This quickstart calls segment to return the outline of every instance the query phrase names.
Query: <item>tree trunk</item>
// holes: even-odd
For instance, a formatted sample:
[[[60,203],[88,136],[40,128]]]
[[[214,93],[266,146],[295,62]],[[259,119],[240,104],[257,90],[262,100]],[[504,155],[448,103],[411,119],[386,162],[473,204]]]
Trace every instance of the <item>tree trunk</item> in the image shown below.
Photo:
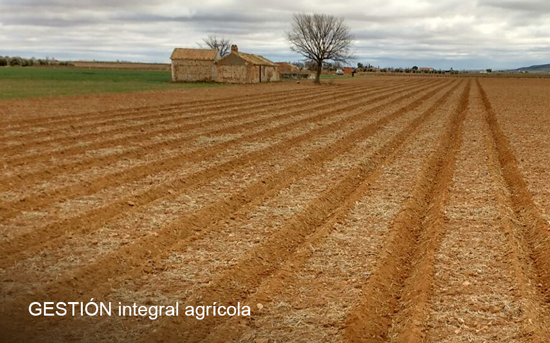
[[[317,64],[317,68],[316,73],[315,80],[314,82],[318,84],[320,84],[320,77],[322,69],[322,62],[318,62]]]

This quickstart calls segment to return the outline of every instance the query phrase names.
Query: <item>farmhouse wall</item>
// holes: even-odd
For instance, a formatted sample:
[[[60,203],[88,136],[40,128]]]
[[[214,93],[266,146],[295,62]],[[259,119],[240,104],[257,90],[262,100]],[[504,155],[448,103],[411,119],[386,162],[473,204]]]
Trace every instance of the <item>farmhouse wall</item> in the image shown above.
[[[172,82],[185,81],[215,81],[216,79],[215,70],[213,61],[189,60],[172,60]]]
[[[279,81],[279,75],[278,68],[276,67],[266,66],[262,66],[261,69],[262,71],[261,82],[272,82]]]
[[[251,83],[249,76],[248,69],[247,65],[217,65],[217,82],[228,83]]]
[[[274,66],[259,65],[248,62],[236,54],[231,54],[216,63],[217,67],[217,81],[225,83],[254,83],[279,81],[278,67]]]

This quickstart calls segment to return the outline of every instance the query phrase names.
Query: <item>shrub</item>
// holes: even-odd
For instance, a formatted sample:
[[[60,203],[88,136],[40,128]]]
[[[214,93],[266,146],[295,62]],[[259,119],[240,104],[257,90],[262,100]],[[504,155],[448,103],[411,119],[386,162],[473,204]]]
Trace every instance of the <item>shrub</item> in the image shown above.
[[[8,64],[8,62],[6,58],[1,56],[0,57],[0,66],[7,66]]]
[[[20,57],[11,57],[9,60],[9,65],[12,66],[20,66],[22,65],[22,61]]]

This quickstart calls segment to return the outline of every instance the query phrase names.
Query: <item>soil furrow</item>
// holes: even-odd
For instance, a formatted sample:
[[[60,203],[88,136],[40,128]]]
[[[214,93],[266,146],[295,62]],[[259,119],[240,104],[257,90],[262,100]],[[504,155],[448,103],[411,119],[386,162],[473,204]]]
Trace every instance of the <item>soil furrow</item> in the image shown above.
[[[92,164],[96,167],[104,166],[124,158],[134,158],[146,157],[153,151],[160,149],[165,150],[191,143],[202,136],[229,134],[246,131],[247,128],[257,128],[278,118],[288,118],[299,115],[307,115],[307,110],[323,109],[322,104],[313,106],[308,106],[301,111],[280,111],[263,116],[256,113],[246,113],[243,118],[244,122],[230,122],[222,121],[218,123],[218,127],[210,125],[200,125],[196,127],[196,132],[191,131],[190,127],[184,128],[177,126],[150,130],[132,137],[128,136],[120,137],[114,139],[100,140],[91,144],[84,144],[78,143],[72,147],[44,154],[17,157],[19,166],[14,164],[10,166],[11,171],[2,178],[2,190],[16,187],[20,184],[28,184],[37,178],[50,178],[67,171],[75,173],[81,170],[85,170]],[[112,149],[112,153],[105,154],[100,151]],[[99,152],[99,156],[87,157],[95,152]],[[59,163],[55,160],[60,160],[66,163]]]
[[[487,126],[483,119],[483,107],[481,103],[478,88],[474,87],[471,92],[469,109],[466,117],[462,145],[457,156],[455,176],[450,186],[451,197],[445,207],[446,221],[444,225],[444,234],[438,251],[434,253],[433,275],[425,275],[433,280],[429,310],[424,314],[426,342],[443,342],[466,341],[474,337],[479,341],[502,342],[522,342],[519,322],[522,304],[515,302],[516,296],[521,298],[521,294],[518,290],[512,267],[515,257],[514,251],[508,244],[509,240],[503,228],[503,217],[506,204],[502,202],[502,184],[498,171],[492,164],[491,150],[488,144]]]
[[[411,269],[411,259],[418,248],[417,242],[424,229],[423,224],[425,220],[435,219],[430,228],[437,231],[439,226],[441,207],[446,197],[444,190],[448,188],[448,184],[452,177],[456,155],[462,134],[463,125],[469,98],[470,82],[461,95],[459,104],[447,129],[441,136],[437,150],[427,161],[417,180],[417,185],[411,197],[394,220],[386,245],[379,258],[381,262],[379,269],[375,270],[362,289],[363,297],[360,301],[348,315],[344,334],[347,340],[353,342],[382,342],[388,340],[388,334],[395,312],[399,305],[400,293],[404,285],[405,278]],[[434,237],[436,244],[438,238]]]
[[[75,114],[49,115],[46,117],[41,117],[29,118],[21,120],[11,120],[9,129],[27,128],[43,124],[60,124],[80,119],[84,116],[87,118],[108,118],[118,116],[130,115],[136,112],[150,111],[184,110],[215,105],[222,108],[224,104],[233,103],[236,98],[232,97],[229,98],[219,98],[212,100],[187,101],[162,105],[142,106],[130,108],[91,112],[83,114]],[[247,94],[246,97],[252,100],[258,100],[275,95],[283,95],[288,93],[284,91],[251,94]],[[306,92],[311,91],[311,88],[303,91]]]
[[[143,280],[140,276],[125,276],[119,286],[113,288],[104,301],[120,301],[124,303],[130,300],[142,302],[147,298],[152,302],[184,301],[188,295],[207,284],[217,274],[241,259],[247,251],[253,248],[262,240],[280,228],[284,223],[327,189],[330,184],[327,180],[337,180],[344,176],[348,169],[360,163],[364,156],[372,156],[383,144],[390,140],[416,118],[422,111],[411,111],[382,127],[373,135],[354,143],[353,147],[314,169],[307,175],[290,181],[288,186],[270,191],[274,196],[265,196],[265,201],[253,206],[248,205],[233,214],[231,219],[223,221],[219,227],[211,227],[200,239],[196,239],[186,245],[179,244],[170,248],[171,254],[157,262],[153,271],[147,275],[147,280]],[[110,321],[96,321],[83,322],[82,330],[78,329],[79,334],[83,334],[89,324],[105,334],[103,341],[114,341],[121,340],[120,332],[113,328]],[[133,332],[136,336],[124,338],[132,340],[148,328],[147,323],[134,323],[141,328]],[[46,336],[55,337],[64,337],[62,327],[49,332]],[[168,292],[165,287],[171,288],[175,291]],[[340,132],[338,136],[342,137],[346,132]]]
[[[427,208],[424,213],[418,231],[417,246],[411,256],[410,261],[410,270],[401,290],[398,295],[399,301],[396,314],[392,319],[392,325],[389,330],[390,342],[423,342],[425,335],[425,324],[426,314],[429,310],[435,271],[435,258],[445,232],[443,226],[448,219],[445,213],[445,206],[449,197],[450,187],[456,166],[456,157],[463,140],[459,135],[463,128],[469,101],[463,103],[457,111],[462,111],[456,119],[460,122],[456,127],[456,137],[452,138],[449,147],[449,155],[440,167],[434,179],[434,184],[426,204]],[[471,89],[469,84],[465,92],[470,96]]]
[[[10,154],[16,153],[20,155],[25,152],[29,152],[16,158],[8,159],[2,162],[14,165],[18,165],[32,160],[33,157],[51,158],[57,156],[61,156],[72,153],[73,150],[79,151],[79,144],[75,144],[75,140],[79,143],[92,139],[86,149],[94,148],[94,144],[102,143],[101,138],[106,137],[115,136],[104,143],[114,144],[121,143],[127,143],[127,139],[151,136],[155,134],[170,133],[170,130],[162,129],[151,131],[149,127],[151,122],[160,127],[161,124],[182,124],[174,128],[180,130],[204,126],[211,122],[216,123],[231,118],[231,114],[237,113],[237,119],[243,116],[238,114],[246,110],[245,115],[253,114],[258,112],[256,107],[249,108],[245,105],[237,108],[233,107],[222,110],[220,119],[218,116],[208,112],[191,118],[183,116],[179,113],[166,117],[164,114],[160,114],[148,121],[142,121],[138,118],[126,118],[122,121],[123,125],[115,125],[111,126],[111,123],[100,123],[92,127],[93,132],[79,132],[76,134],[66,134],[59,137],[53,137],[49,140],[44,141],[28,142],[20,146],[9,146]],[[269,104],[276,105],[272,108],[285,108],[287,101],[291,103],[292,98],[278,101],[274,101],[264,106],[260,107],[266,111],[270,110]],[[72,132],[76,129],[69,126],[61,133]],[[207,118],[207,122],[201,122],[196,119]],[[345,94],[345,90],[339,89],[338,94]],[[323,94],[333,94],[330,92],[323,92],[318,95],[323,97]],[[42,154],[50,149],[47,156],[42,156]],[[95,142],[93,138],[99,138],[101,142]],[[97,127],[103,127],[98,132]],[[36,150],[37,146],[42,150]],[[55,148],[60,146],[60,150]]]
[[[114,254],[98,261],[80,270],[71,277],[64,277],[56,283],[57,293],[66,297],[76,296],[80,294],[77,290],[85,289],[89,292],[104,292],[110,290],[111,284],[95,279],[92,276],[99,271],[104,275],[110,275],[114,276],[121,271],[139,271],[138,267],[142,266],[143,262],[151,258],[151,254],[156,255],[162,254],[166,246],[186,238],[193,239],[189,233],[200,232],[212,224],[223,220],[240,208],[261,198],[278,185],[310,171],[321,161],[339,155],[341,149],[347,149],[351,142],[374,132],[381,126],[411,109],[417,107],[440,90],[436,89],[406,105],[399,110],[370,125],[355,132],[342,141],[342,145],[324,148],[308,157],[302,163],[296,164],[268,178],[263,179],[225,201],[220,202],[202,209],[194,214],[162,229],[158,235],[151,235],[135,243],[122,248]],[[25,299],[18,299],[18,304],[25,304]],[[22,305],[17,305],[9,308],[17,308]],[[2,316],[8,314],[3,312]],[[118,259],[123,256],[123,260]],[[47,286],[44,291],[48,290]]]
[[[214,103],[205,102],[197,107],[189,106],[158,108],[159,109],[136,108],[124,113],[118,114],[116,112],[110,113],[109,112],[97,117],[92,114],[83,114],[67,119],[60,121],[50,121],[43,123],[36,123],[26,128],[36,130],[38,127],[39,131],[21,133],[21,127],[14,127],[8,126],[7,128],[12,135],[0,137],[0,143],[7,140],[14,141],[22,141],[25,145],[28,138],[38,138],[42,135],[51,138],[52,133],[62,133],[68,130],[73,130],[91,127],[101,124],[104,125],[138,119],[143,120],[155,118],[163,118],[167,115],[174,114],[189,116],[187,119],[195,118],[194,114],[202,118],[204,109],[212,111],[211,114],[216,114],[232,107],[242,105],[242,100],[231,99],[233,100],[226,102],[222,108]],[[279,94],[264,95],[264,97],[247,102],[247,106],[257,108],[259,104],[269,103],[279,96],[284,96]],[[311,94],[312,90],[295,92],[291,97],[296,97]]]
[[[382,248],[394,207],[396,212],[400,202],[407,197],[407,189],[412,188],[414,182],[405,182],[415,169],[414,164],[420,166],[423,156],[418,151],[426,151],[427,142],[433,141],[430,131],[444,124],[446,104],[453,97],[452,92],[456,92],[456,88],[447,93],[411,124],[416,131],[410,133],[408,138],[392,151],[383,165],[378,166],[371,176],[363,182],[329,220],[303,243],[297,253],[270,277],[263,281],[257,292],[245,301],[254,311],[254,320],[231,319],[210,333],[205,341],[211,342],[234,341],[250,342],[262,339],[271,339],[275,341],[312,341],[335,342],[340,341],[342,318],[359,292],[358,286],[370,275],[378,250]],[[406,172],[403,166],[408,159],[411,164],[407,164]],[[255,305],[259,303],[264,307],[260,310]],[[298,322],[304,324],[295,327]]]
[[[496,114],[493,110],[490,102],[482,86],[478,83],[487,115],[486,119],[490,126],[491,132],[495,141],[504,179],[508,187],[515,213],[519,220],[526,226],[524,229],[524,236],[529,246],[543,285],[542,291],[548,295],[550,291],[550,225],[542,216],[540,211],[536,205],[524,179],[519,171],[516,158],[507,138],[500,127]]]
[[[238,108],[230,107],[219,110],[204,109],[199,112],[162,112],[157,114],[137,113],[127,118],[89,122],[86,126],[82,121],[68,123],[66,127],[58,127],[54,125],[55,129],[44,127],[43,131],[19,136],[17,141],[10,137],[8,147],[23,157],[39,156],[40,151],[54,150],[57,146],[67,150],[75,141],[84,142],[94,142],[94,138],[98,138],[125,133],[129,139],[137,134],[143,134],[145,129],[151,124],[159,125],[174,124],[182,124],[178,127],[185,129],[220,121],[242,116],[242,111],[256,111],[260,110],[267,111],[270,106],[279,104],[284,99],[272,99],[268,101],[264,101],[259,105],[253,105],[247,104]],[[310,93],[304,98],[297,96],[293,99],[306,102],[308,97],[316,97]],[[14,161],[7,160],[12,164],[24,163],[19,159]],[[291,100],[285,98],[284,101]],[[19,140],[19,144],[15,144]]]
[[[190,143],[202,136],[229,134],[234,134],[238,132],[245,132],[247,128],[253,129],[280,117],[286,118],[293,114],[301,114],[308,110],[314,110],[318,108],[323,108],[321,104],[313,107],[301,108],[300,112],[293,111],[281,113],[271,116],[254,119],[257,113],[250,113],[243,115],[255,120],[243,123],[236,123],[228,127],[223,127],[227,122],[223,121],[220,127],[205,126],[206,130],[202,130],[198,132],[191,132],[183,137],[176,136],[176,138],[165,137],[160,141],[149,144],[140,144],[146,138],[153,138],[160,132],[156,130],[154,134],[150,132],[140,137],[136,136],[135,141],[140,145],[130,145],[121,152],[84,159],[79,159],[65,163],[48,164],[38,169],[28,171],[30,167],[27,163],[20,172],[12,168],[11,176],[3,177],[0,191],[13,188],[17,188],[23,185],[31,186],[39,180],[53,178],[58,175],[69,172],[75,174],[91,167],[98,168],[111,164],[122,159],[138,159],[149,156],[153,152],[160,149],[165,150],[179,147],[184,144]],[[71,152],[66,150],[61,156],[66,160],[69,155],[80,154],[85,156],[97,149],[106,148],[115,144],[111,141],[107,142],[103,141],[92,146],[80,147]],[[181,128],[170,128],[161,130],[163,134],[184,132]],[[124,146],[128,146],[132,140],[124,140]],[[369,93],[368,97],[384,91]],[[47,159],[53,159],[52,155],[47,155]],[[41,161],[36,160],[32,163]]]
[[[331,132],[325,135],[320,135],[311,140],[272,155],[267,160],[232,171],[206,184],[168,198],[161,198],[135,211],[120,214],[101,227],[96,231],[73,237],[57,248],[49,249],[47,255],[37,254],[28,259],[18,261],[15,265],[4,271],[14,276],[8,286],[0,290],[0,303],[3,297],[10,297],[14,291],[23,292],[37,286],[35,280],[47,280],[56,276],[58,270],[67,270],[77,268],[91,259],[96,259],[126,244],[130,241],[152,233],[179,218],[230,196],[237,191],[242,190],[256,180],[303,160],[303,157],[324,146],[334,144],[343,136],[357,129],[357,124],[349,123],[337,131]],[[379,113],[363,120],[364,124],[371,123],[384,115]]]
[[[313,201],[303,210],[285,222],[283,226],[247,253],[245,257],[219,276],[197,293],[192,295],[184,304],[188,305],[207,304],[231,299],[231,303],[244,302],[260,285],[262,280],[276,271],[285,261],[290,259],[301,246],[320,228],[330,226],[341,216],[349,212],[357,196],[374,181],[381,171],[398,153],[400,148],[418,128],[441,104],[444,98],[439,98],[437,102],[424,112],[401,132],[396,135],[366,162],[362,163],[348,171],[345,177],[339,180],[319,197]],[[154,335],[147,334],[139,341],[166,341],[183,340],[187,342],[197,342],[202,340],[212,331],[212,327],[222,323],[228,318],[218,317],[210,317],[200,322],[183,317],[166,319],[156,330]],[[412,106],[405,111],[412,111],[416,106]]]
[[[8,128],[12,129],[16,129],[51,123],[60,124],[66,121],[68,122],[81,119],[83,115],[87,118],[109,118],[117,116],[131,115],[136,112],[149,111],[163,111],[178,110],[199,109],[205,106],[211,106],[215,105],[219,108],[234,104],[239,104],[239,102],[235,101],[235,97],[224,97],[211,100],[196,100],[163,105],[143,106],[118,110],[112,110],[93,112],[82,114],[76,114],[52,115],[50,114],[46,117],[42,117],[19,120],[10,120]],[[271,92],[246,94],[246,99],[253,101],[260,100],[274,96],[287,96],[289,91],[273,91]],[[294,92],[302,93],[306,94],[313,91],[317,91],[318,87],[309,87],[304,90],[294,90]]]
[[[350,117],[355,112],[348,112],[327,117],[316,123],[298,126],[287,131],[263,138],[261,141],[247,142],[219,153],[214,160],[184,163],[181,167],[171,170],[162,170],[158,173],[149,175],[143,178],[105,188],[94,194],[77,197],[53,204],[48,208],[42,209],[32,212],[23,212],[13,219],[9,221],[9,225],[0,225],[0,241],[6,241],[24,232],[37,229],[52,222],[57,222],[78,216],[92,209],[120,200],[120,194],[140,194],[153,189],[158,185],[169,185],[175,180],[182,179],[191,175],[198,175],[205,170],[209,170],[255,151],[279,144],[305,134],[316,128],[330,126]],[[77,184],[86,179],[92,179],[99,174],[94,169],[74,176],[68,175],[58,181],[66,185]],[[103,171],[103,173],[127,169],[143,163],[133,163],[133,161],[124,161]],[[288,147],[292,149],[317,140],[317,136]],[[160,159],[182,151],[176,150],[172,151],[163,151],[158,154]],[[166,192],[170,193],[157,199],[169,200],[177,190],[172,188]],[[237,166],[221,177],[243,168],[241,166]],[[272,155],[262,159],[257,163],[263,163],[272,159]],[[191,185],[189,189],[203,188],[203,184]],[[282,121],[270,124],[271,127],[281,125]],[[154,202],[149,202],[147,206],[141,205],[138,210],[147,207]],[[38,226],[26,225],[34,223],[42,223]],[[343,123],[344,127],[349,127],[351,123]],[[205,181],[206,184],[219,178]],[[274,153],[278,153],[282,150],[275,150]],[[325,134],[332,134],[331,130]],[[243,167],[251,165],[243,164]]]
[[[454,195],[447,209],[443,208],[448,196],[449,188],[438,193],[439,199],[443,193],[446,199],[438,203],[429,210],[437,209],[425,222],[426,227],[420,237],[419,249],[415,251],[412,260],[413,270],[400,294],[400,308],[390,331],[391,342],[446,342],[465,341],[472,337],[493,342],[508,342],[520,339],[526,342],[549,342],[548,322],[543,313],[548,313],[539,298],[530,274],[528,260],[521,243],[517,238],[517,219],[511,216],[508,192],[501,186],[503,182],[500,172],[494,144],[486,133],[488,126],[481,125],[480,102],[477,88],[471,100],[470,113],[467,114],[466,127],[455,178],[455,183],[464,179],[464,170],[468,175],[463,182],[468,188],[461,187],[460,183],[451,187]],[[485,275],[500,267],[498,277]],[[468,205],[456,203],[462,196],[465,202],[473,202]],[[459,189],[464,195],[456,195]],[[486,255],[477,257],[476,253]],[[457,258],[461,254],[468,256]]]
[[[201,111],[206,108],[217,109],[222,109],[228,106],[238,106],[242,104],[242,101],[238,100],[234,96],[229,98],[218,98],[210,100],[198,100],[161,105],[143,106],[117,110],[112,110],[55,116],[48,113],[48,117],[43,117],[28,119],[18,122],[15,120],[8,120],[2,131],[13,132],[19,130],[36,130],[31,133],[41,133],[43,130],[40,125],[51,126],[56,126],[78,122],[84,122],[118,118],[123,119],[127,119],[135,114],[152,113],[192,111]],[[261,93],[245,93],[243,97],[247,99],[247,103],[259,103],[273,97],[281,97],[286,98],[290,95],[288,91],[272,91]],[[349,87],[346,85],[335,85],[331,86],[319,87],[316,86],[293,90],[291,94],[310,94],[314,92],[328,92]],[[383,85],[393,83],[402,83],[403,79],[397,82],[393,80],[387,81],[372,80],[371,84],[377,87]],[[0,143],[7,138],[17,137],[12,135],[8,136],[4,135],[0,138]]]
[[[288,149],[278,154],[271,154],[269,159],[250,166],[237,169],[205,185],[179,195],[175,193],[174,198],[166,197],[157,200],[144,207],[129,213],[124,213],[110,221],[108,226],[103,226],[95,232],[89,234],[74,236],[58,249],[50,249],[47,255],[40,254],[19,262],[4,272],[17,276],[12,279],[9,286],[0,292],[7,296],[16,289],[20,291],[26,288],[32,280],[49,279],[57,274],[56,270],[63,269],[73,269],[79,266],[79,261],[83,261],[89,258],[96,258],[122,245],[131,240],[136,239],[182,216],[216,201],[220,200],[261,177],[298,161],[315,149],[330,144],[335,144],[336,140],[357,128],[357,123],[349,123],[337,130],[332,130],[327,134]],[[362,126],[373,122],[386,115],[382,111],[361,119]],[[329,125],[345,117],[342,113],[331,118],[322,125]],[[385,110],[389,111],[398,106],[389,105]],[[71,212],[78,212],[78,207],[71,206]],[[59,213],[55,217],[63,217]]]
[[[161,160],[156,160],[121,172],[103,175],[99,179],[91,181],[92,184],[101,184],[99,189],[108,186],[109,181],[121,183],[128,179],[137,178],[133,175],[141,170],[151,175],[150,167],[154,170],[162,170],[180,161],[201,161],[212,157],[221,151],[225,150],[232,146],[240,144],[244,141],[253,141],[265,136],[286,130],[296,125],[312,121],[312,120],[343,111],[353,109],[362,99],[362,95],[355,95],[355,97],[349,97],[350,102],[354,100],[353,105],[349,104],[329,111],[325,111],[308,116],[275,128],[271,128],[250,134],[211,146],[187,153],[183,153],[178,155],[167,157]],[[40,207],[39,203],[32,202],[39,195],[31,195],[12,202],[3,202],[4,209],[2,214],[5,219],[11,217],[19,211],[25,208]],[[47,197],[49,202],[64,198],[71,197],[65,191],[74,191],[73,185],[59,189],[48,190],[48,194],[42,194],[41,197]],[[217,132],[220,134],[231,132],[236,132],[248,128],[257,128],[264,129],[257,123],[248,123],[248,125],[237,125],[236,131],[231,131],[231,128],[222,132]],[[296,111],[294,112],[287,112],[269,119],[263,119],[264,124],[271,122],[276,119],[280,119],[288,117],[293,120],[292,114],[298,114],[302,111]],[[398,92],[393,92],[374,99],[375,100],[384,99]],[[96,187],[89,186],[85,188],[88,193],[95,192]],[[318,105],[313,109],[321,109],[326,107],[326,103]],[[145,150],[144,154],[149,155],[149,151]],[[163,144],[160,144],[160,148],[164,148]],[[357,94],[361,94],[360,90]],[[108,184],[104,184],[106,180]],[[173,143],[178,145],[178,142]]]
[[[450,186],[451,197],[445,207],[446,221],[440,248],[435,252],[434,271],[432,278],[433,284],[429,308],[426,314],[425,331],[427,342],[442,342],[463,341],[474,335],[480,341],[487,340],[494,342],[518,342],[520,334],[517,324],[519,305],[513,302],[513,278],[507,260],[508,250],[500,228],[499,207],[497,192],[500,185],[491,171],[490,161],[485,143],[486,138],[478,91],[474,84],[470,96],[470,105],[466,117],[462,144],[457,157],[455,176]],[[503,321],[508,322],[504,327]]]
[[[550,299],[550,283],[549,275],[550,253],[549,236],[550,226],[544,218],[535,202],[519,169],[515,155],[506,136],[501,129],[495,112],[485,91],[478,79],[477,82],[484,111],[484,119],[488,127],[490,142],[486,144],[491,148],[494,172],[499,175],[499,180],[507,188],[499,192],[500,203],[504,204],[500,210],[502,221],[502,229],[507,241],[510,253],[510,259],[518,291],[516,302],[519,304],[521,313],[520,324],[525,342],[550,342],[550,307],[548,303]]]
[[[241,145],[245,142],[257,141],[263,137],[269,136],[292,129],[298,125],[321,120],[342,111],[357,109],[357,103],[351,102],[344,108],[333,109],[326,111],[282,125],[252,133],[233,140],[218,144],[214,147],[205,148],[194,152],[169,157],[161,160],[157,160],[116,172],[104,175],[100,177],[86,182],[85,186],[79,187],[72,185],[63,188],[53,189],[48,192],[28,196],[20,199],[16,202],[4,202],[0,208],[2,212],[3,222],[26,210],[40,208],[46,204],[61,200],[94,193],[107,187],[136,180],[163,170],[175,169],[185,162],[204,161],[212,158],[233,146]],[[401,101],[411,95],[419,93],[433,86],[425,86],[417,89],[410,94],[402,96],[393,101]],[[383,95],[370,100],[379,101],[389,98],[398,92],[391,92]],[[306,139],[307,137],[301,136],[296,139]],[[329,130],[325,126],[319,130]],[[351,116],[356,119],[361,115]],[[379,105],[378,109],[385,105]]]
[[[282,150],[307,140],[316,135],[328,132],[332,129],[337,129],[338,124],[316,129],[308,133],[264,149],[250,153],[221,165],[206,170],[182,179],[175,180],[169,184],[156,185],[151,189],[141,194],[137,194],[96,209],[89,211],[83,215],[46,226],[29,233],[21,235],[5,244],[5,257],[0,262],[4,266],[10,265],[19,259],[21,254],[26,255],[41,246],[51,245],[53,242],[47,242],[49,237],[53,238],[57,244],[73,234],[94,230],[103,222],[122,212],[128,211],[128,201],[133,201],[133,204],[143,206],[158,198],[166,196],[169,190],[179,191],[207,181],[238,167],[268,158],[271,153]],[[385,105],[379,105],[369,110],[370,114],[383,109]],[[349,120],[359,120],[366,113],[359,113],[352,116]],[[405,95],[393,101],[407,100],[411,95]],[[24,241],[27,253],[21,251],[20,246]],[[332,111],[320,116],[325,117],[330,116]],[[415,93],[421,93],[423,89],[418,89]],[[427,94],[421,98],[426,98],[431,94]],[[82,190],[88,190],[88,186]],[[339,125],[345,124],[341,121]]]
[[[264,100],[254,106],[247,102],[244,106],[237,106],[244,104],[242,100],[231,107],[229,106],[220,110],[212,110],[206,106],[190,117],[189,112],[160,113],[148,115],[134,115],[130,118],[124,118],[114,121],[93,122],[82,126],[81,121],[69,123],[67,127],[58,128],[55,124],[55,129],[45,128],[43,133],[46,139],[40,138],[38,133],[30,133],[31,137],[38,138],[30,140],[26,137],[22,137],[23,143],[18,145],[9,144],[10,156],[15,153],[19,155],[30,150],[30,154],[21,155],[15,160],[4,160],[10,164],[20,164],[29,160],[33,157],[41,157],[41,153],[55,147],[62,146],[62,150],[56,152],[71,150],[67,145],[72,144],[76,141],[81,142],[88,141],[96,138],[100,138],[111,135],[125,134],[124,138],[116,139],[112,142],[122,142],[122,140],[140,136],[163,133],[172,131],[159,130],[155,131],[145,130],[151,123],[156,126],[168,124],[181,124],[178,128],[182,131],[196,127],[207,126],[213,123],[223,122],[235,118],[246,118],[253,111],[258,114],[278,108],[285,108],[291,103],[298,106],[317,97],[330,96],[336,98],[336,94],[344,94],[354,88],[350,87],[339,87],[337,91],[330,91],[324,90],[316,92],[309,91],[308,93],[288,96],[282,99],[275,98],[268,101]],[[58,136],[52,135],[56,132],[60,132]],[[40,146],[40,150],[36,150],[36,146]]]
[[[520,79],[509,82],[501,82],[497,79],[487,80],[480,80],[482,86],[487,93],[492,109],[497,115],[499,125],[516,157],[518,170],[526,184],[528,190],[543,219],[550,223],[550,170],[548,166],[550,159],[550,117],[547,112],[550,107],[550,97],[547,96],[549,87],[548,79]]]
[[[410,77],[370,75],[332,80],[325,86],[314,86],[310,81],[116,94],[2,101],[0,136],[0,342],[208,342],[273,343],[277,342],[492,343],[550,343],[550,169],[546,168],[550,158],[549,79],[540,78],[403,74]],[[131,305],[155,308],[179,303],[177,317],[138,315],[30,315],[32,302],[90,302]],[[237,305],[251,307],[251,316],[206,314],[202,319],[186,314],[186,308]]]

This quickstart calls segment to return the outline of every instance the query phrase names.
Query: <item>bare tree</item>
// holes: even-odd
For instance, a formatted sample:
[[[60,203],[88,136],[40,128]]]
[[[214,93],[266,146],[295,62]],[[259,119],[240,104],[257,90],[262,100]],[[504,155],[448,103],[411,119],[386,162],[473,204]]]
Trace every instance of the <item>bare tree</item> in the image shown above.
[[[320,76],[322,69],[323,61],[330,60],[344,63],[348,61],[352,58],[350,50],[353,38],[349,27],[344,23],[344,19],[330,15],[318,14],[309,15],[305,14],[294,14],[291,30],[287,34],[287,38],[290,43],[292,52],[293,50],[316,64],[316,75],[315,82],[320,84]]]
[[[220,54],[221,58],[222,57],[230,53],[231,46],[231,42],[230,40],[223,37],[219,37],[216,35],[209,35],[207,38],[203,39],[204,42],[209,48],[218,50]]]

